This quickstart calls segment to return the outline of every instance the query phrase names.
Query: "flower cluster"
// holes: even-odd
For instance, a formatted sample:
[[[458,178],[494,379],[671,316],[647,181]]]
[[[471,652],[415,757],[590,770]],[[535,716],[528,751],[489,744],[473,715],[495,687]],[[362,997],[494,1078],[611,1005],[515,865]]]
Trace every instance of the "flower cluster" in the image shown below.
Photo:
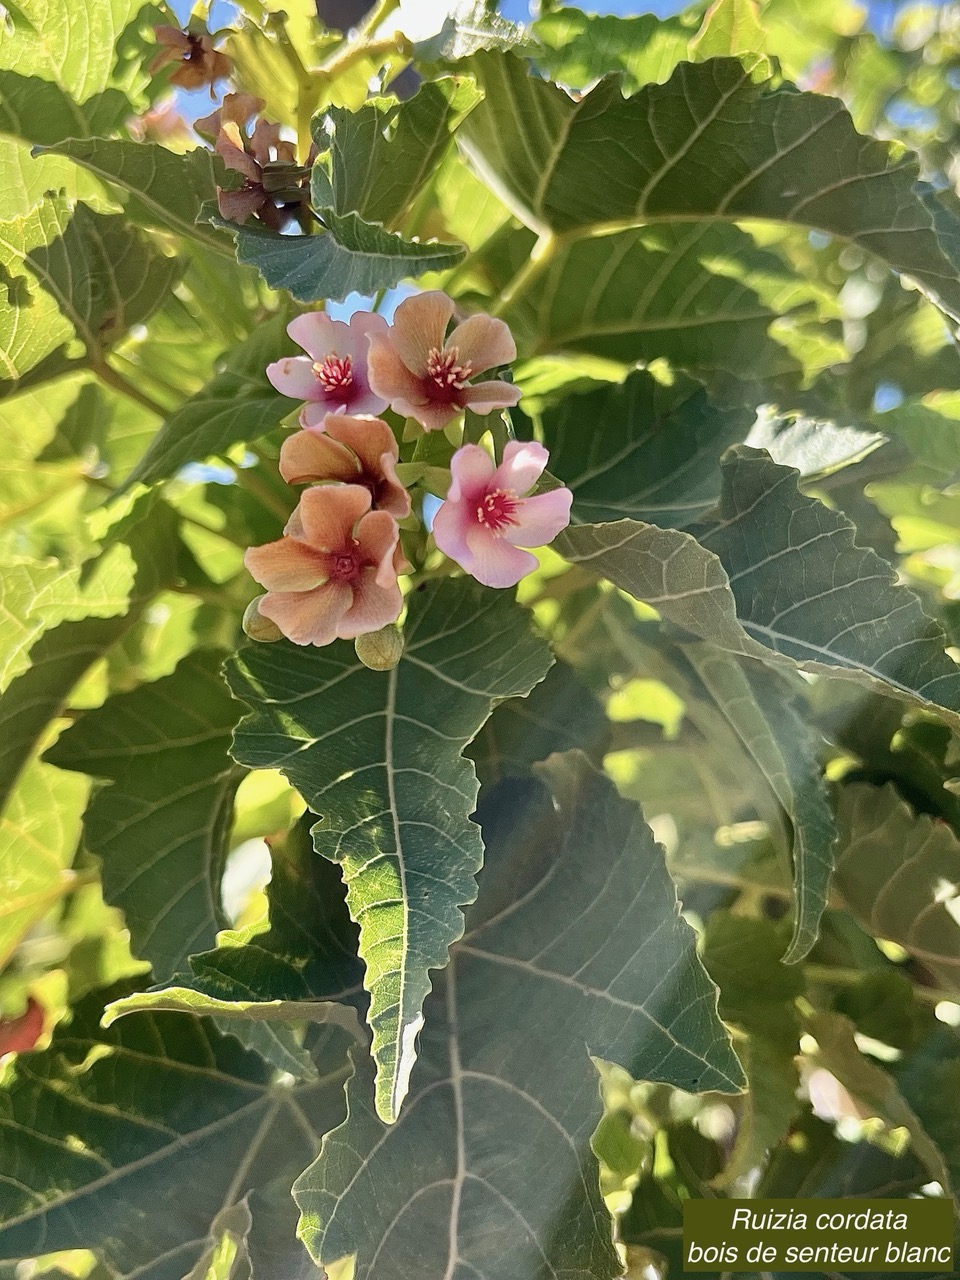
[[[170,83],[187,90],[196,89],[206,85],[212,86],[217,81],[230,75],[231,65],[229,58],[214,48],[212,37],[204,30],[183,30],[167,25],[160,25],[153,29],[155,38],[160,49],[149,66],[149,74],[154,74],[169,64],[178,64],[170,76]]]
[[[248,124],[264,107],[264,101],[246,93],[232,93],[225,96],[221,106],[209,115],[195,122],[194,127],[201,136],[214,140],[214,148],[227,169],[239,174],[245,180],[239,189],[217,188],[218,207],[223,218],[243,224],[252,215],[274,230],[282,230],[290,218],[302,214],[310,168],[297,164],[296,151],[292,143],[281,138],[280,126],[260,118],[248,133]]]
[[[278,468],[287,483],[310,485],[278,541],[247,551],[244,562],[266,591],[257,603],[257,614],[295,643],[321,645],[382,630],[397,620],[404,604],[397,576],[410,568],[400,547],[400,523],[412,521],[412,499],[399,473],[399,435],[381,415],[388,409],[419,426],[403,431],[403,440],[440,430],[457,444],[462,435],[454,420],[467,409],[482,416],[517,404],[520,393],[512,383],[495,378],[476,382],[477,376],[511,363],[517,356],[513,338],[502,320],[475,314],[448,331],[456,309],[448,295],[434,290],[406,299],[397,309],[392,326],[377,314],[357,313],[348,324],[318,312],[299,316],[287,330],[305,354],[274,361],[265,372],[276,390],[302,402],[298,429],[283,442]],[[563,487],[535,494],[549,457],[540,443],[512,441],[505,444],[499,464],[479,444],[465,443],[450,455],[448,489],[432,524],[437,548],[485,586],[510,588],[538,564],[528,549],[549,544],[569,521],[572,493]]]

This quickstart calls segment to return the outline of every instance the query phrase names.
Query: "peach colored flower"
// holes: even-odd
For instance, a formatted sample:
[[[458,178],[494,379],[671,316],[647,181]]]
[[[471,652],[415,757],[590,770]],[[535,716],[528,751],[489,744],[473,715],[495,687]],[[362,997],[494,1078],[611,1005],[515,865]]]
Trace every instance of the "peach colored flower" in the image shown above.
[[[564,487],[530,497],[522,496],[536,485],[548,461],[548,452],[540,443],[511,441],[506,445],[499,468],[483,448],[472,444],[461,447],[451,459],[452,482],[446,499],[437,512],[432,529],[437,547],[483,584],[493,587],[511,587],[537,566],[537,558],[521,548],[548,545],[569,522],[572,492]]]
[[[157,43],[162,47],[149,65],[150,74],[154,74],[166,65],[176,62],[180,64],[170,77],[170,82],[184,89],[195,89],[229,76],[232,64],[226,55],[214,49],[211,37],[208,33],[197,34],[167,25],[159,25],[154,30]]]
[[[367,373],[368,350],[372,336],[386,332],[387,324],[383,317],[370,312],[357,312],[348,323],[331,319],[326,313],[317,311],[298,316],[287,327],[288,335],[307,352],[306,356],[289,357],[270,364],[265,371],[269,380],[281,394],[306,401],[300,416],[301,427],[310,428],[320,426],[328,413],[345,413],[353,415],[377,415],[385,409],[387,401],[371,391]]]
[[[319,481],[337,481],[361,485],[369,490],[374,508],[387,511],[401,520],[411,512],[410,495],[398,479],[396,469],[399,453],[397,442],[389,426],[382,420],[329,413],[319,426],[298,431],[283,441],[279,463],[280,473],[289,484],[300,484]]]
[[[365,487],[347,484],[306,490],[279,540],[247,551],[243,559],[252,576],[268,590],[258,604],[261,616],[271,619],[294,644],[323,646],[339,638],[350,638],[379,629],[398,618],[402,608],[402,596],[397,579],[396,560],[400,534],[394,517],[385,511],[371,511],[371,495]]]
[[[454,313],[454,302],[441,291],[428,291],[407,299],[397,307],[392,328],[371,338],[369,364],[370,385],[397,413],[414,418],[428,430],[441,430],[466,407],[483,416],[493,409],[516,405],[521,393],[514,385],[497,379],[472,385],[468,379],[491,368],[510,363],[516,358],[516,346],[506,324],[487,315],[477,314],[460,323],[445,339],[446,329]]]

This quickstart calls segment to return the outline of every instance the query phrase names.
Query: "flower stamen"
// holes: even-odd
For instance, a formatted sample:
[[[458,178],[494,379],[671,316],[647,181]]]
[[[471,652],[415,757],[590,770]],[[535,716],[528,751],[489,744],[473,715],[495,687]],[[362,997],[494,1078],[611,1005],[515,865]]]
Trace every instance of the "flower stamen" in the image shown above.
[[[499,536],[505,528],[520,524],[515,515],[520,505],[520,500],[516,494],[508,490],[500,489],[487,493],[476,508],[476,518],[479,525]]]
[[[321,361],[315,362],[312,366],[312,371],[314,375],[326,391],[331,393],[348,388],[353,384],[353,376],[352,359],[349,355],[339,356],[331,352]]]
[[[461,363],[458,347],[450,347],[441,350],[432,347],[428,354],[426,364],[427,376],[440,391],[446,392],[452,389],[463,390],[473,372],[472,366],[468,363]]]

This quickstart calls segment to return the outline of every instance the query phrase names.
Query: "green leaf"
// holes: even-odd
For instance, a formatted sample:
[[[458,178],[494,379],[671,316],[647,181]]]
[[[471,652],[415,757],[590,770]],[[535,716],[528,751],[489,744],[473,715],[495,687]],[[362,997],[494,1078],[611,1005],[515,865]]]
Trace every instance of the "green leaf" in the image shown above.
[[[642,370],[630,374],[624,383],[565,398],[542,416],[544,442],[551,452],[550,469],[574,493],[573,520],[579,523],[612,521],[625,516],[659,525],[681,528],[717,504],[720,494],[720,456],[728,445],[743,440],[755,417],[752,409],[714,407],[700,384],[679,374],[669,386]]]
[[[805,957],[816,941],[820,919],[826,906],[836,831],[817,755],[817,738],[805,720],[794,688],[774,673],[752,664],[745,664],[711,644],[684,644],[683,650],[709,694],[764,777],[788,817],[793,833],[793,858],[796,910],[795,930],[783,962],[793,964]]]
[[[362,967],[357,955],[357,930],[347,913],[345,888],[335,865],[315,854],[308,829],[315,817],[309,814],[282,840],[271,840],[271,880],[267,890],[269,922],[248,931],[221,933],[218,948],[189,957],[190,972],[178,974],[171,983],[144,993],[136,993],[113,1002],[104,1014],[104,1025],[139,1009],[158,1008],[214,1014],[221,1029],[234,1035],[276,1067],[300,1078],[316,1078],[314,1061],[293,1034],[291,1024],[338,1023],[356,1038],[360,1032],[357,1011],[363,1004]]]
[[[33,381],[57,375],[77,361],[60,350],[74,335],[82,343],[89,361],[97,363],[111,344],[155,311],[182,271],[177,259],[160,256],[141,234],[130,228],[122,217],[99,215],[80,203],[72,211],[62,196],[48,199],[28,217],[0,224],[0,276],[4,277],[13,300],[0,325],[0,366],[7,393],[29,372]]]
[[[230,231],[235,238],[239,262],[255,266],[271,288],[286,288],[298,301],[343,300],[351,291],[369,295],[398,284],[402,280],[449,268],[461,261],[466,251],[462,246],[431,241],[408,240],[384,229],[381,225],[364,221],[355,213],[340,215],[330,209],[315,210],[323,225],[312,235],[280,235],[261,227],[241,226],[213,217],[214,224]]]
[[[571,233],[612,224],[629,225],[661,219],[763,219],[809,227],[853,242],[914,279],[951,317],[960,317],[960,274],[934,231],[953,231],[953,216],[942,206],[928,207],[916,187],[920,169],[914,156],[896,156],[887,144],[860,136],[839,100],[800,92],[792,85],[757,84],[738,59],[727,58],[680,64],[666,85],[649,85],[625,100],[615,79],[605,80],[576,103],[560,88],[529,76],[523,62],[509,55],[481,53],[474,60],[485,99],[464,122],[458,134],[470,158],[524,222],[541,233]]]
[[[142,0],[19,0],[8,10],[13,32],[8,31],[0,59],[0,132],[16,134],[32,142],[44,144],[65,138],[112,132],[134,113],[147,78],[137,53],[146,50],[138,31]]]
[[[285,642],[246,648],[229,675],[234,692],[254,709],[237,727],[234,758],[252,767],[280,768],[322,820],[313,828],[317,852],[342,865],[351,915],[359,923],[378,1073],[377,1109],[386,1120],[394,1121],[406,1092],[431,969],[445,965],[449,945],[462,933],[461,905],[472,901],[483,850],[478,829],[469,821],[477,793],[475,771],[460,753],[488,719],[495,699],[525,694],[545,675],[551,661],[546,645],[531,632],[528,616],[506,594],[487,592],[467,578],[430,585],[411,596],[404,657],[391,673],[372,672],[359,663],[349,642],[303,651]]]
[[[168,417],[125,483],[124,489],[139,483],[148,485],[172,478],[184,464],[224,454],[234,444],[251,442],[269,433],[291,412],[294,402],[278,393],[267,380],[265,370],[268,363],[293,353],[297,349],[284,331],[290,315],[284,310],[257,326],[248,338],[227,353],[221,369],[204,387]]]
[[[858,782],[840,788],[838,807],[840,838],[837,861],[836,886],[851,913],[876,937],[897,942],[918,959],[945,989],[960,991],[960,925],[956,916],[957,886],[960,882],[960,841],[945,821],[912,811],[890,783],[881,789]]]
[[[852,1095],[890,1128],[903,1128],[909,1133],[913,1150],[930,1175],[949,1195],[951,1184],[950,1174],[942,1153],[898,1088],[896,1080],[884,1069],[860,1053],[855,1041],[853,1024],[841,1014],[820,1012],[807,1019],[807,1030],[816,1039],[818,1047],[817,1062],[831,1072]]]
[[[230,242],[226,236],[198,219],[204,204],[215,198],[217,181],[223,179],[223,168],[216,156],[201,146],[182,155],[153,142],[137,142],[127,139],[81,138],[71,137],[40,149],[40,154],[67,157],[104,182],[117,187],[126,194],[126,215],[143,226],[171,231],[222,253],[230,254]]]
[[[165,979],[182,967],[188,955],[211,946],[222,921],[219,890],[233,810],[233,797],[241,776],[228,755],[231,734],[242,708],[230,695],[220,674],[222,652],[198,650],[183,660],[172,675],[128,693],[117,694],[73,723],[45,758],[58,767],[86,773],[113,783],[97,792],[83,820],[86,846],[100,859],[105,902],[123,910],[135,954],[150,961],[158,978]]]
[[[536,51],[536,63],[549,78],[578,90],[586,89],[608,73],[623,74],[625,87],[633,91],[644,85],[667,80],[677,64],[686,57],[690,39],[696,29],[697,16],[688,12],[661,20],[649,13],[625,16],[586,13],[576,8],[563,7],[541,17],[531,26],[540,46]]]
[[[87,791],[84,780],[68,777],[34,760],[28,764],[4,808],[0,823],[0,882],[4,887],[3,899],[0,903],[0,969],[6,965],[24,935],[72,885],[73,878],[68,869],[73,860],[80,834],[80,818]]]
[[[49,1052],[20,1056],[5,1097],[0,1156],[4,1169],[17,1171],[0,1190],[0,1258],[18,1260],[57,1250],[93,1248],[115,1273],[164,1280],[185,1275],[208,1248],[217,1216],[249,1195],[256,1229],[259,1208],[268,1220],[283,1208],[270,1211],[269,1191],[278,1182],[287,1181],[314,1155],[319,1137],[343,1116],[344,1033],[332,1033],[324,1046],[323,1073],[316,1082],[294,1088],[272,1087],[261,1060],[218,1033],[208,1021],[177,1014],[136,1014],[103,1031],[98,1026],[104,993],[96,993],[74,1008],[72,1021],[58,1030]],[[170,1202],[170,1186],[178,1188],[177,1201]]]
[[[597,1074],[588,1054],[616,1061],[637,1077],[662,1081],[690,1090],[736,1091],[742,1076],[715,1008],[715,993],[697,958],[693,931],[679,917],[675,891],[654,839],[639,812],[577,754],[555,757],[538,771],[551,788],[532,780],[503,783],[483,809],[486,855],[480,899],[426,1007],[426,1027],[408,1101],[395,1126],[386,1127],[373,1111],[369,1071],[362,1061],[348,1087],[348,1120],[325,1140],[319,1159],[297,1182],[294,1193],[302,1212],[300,1234],[322,1265],[354,1253],[356,1280],[395,1280],[415,1274],[485,1274],[511,1280],[553,1273],[607,1278],[621,1274],[589,1139],[601,1116]],[[490,1156],[505,1149],[513,1153],[507,1162]]]
[[[528,776],[533,765],[558,752],[579,748],[595,763],[600,763],[609,734],[609,725],[601,704],[568,664],[557,662],[527,697],[507,700],[498,706],[465,753],[475,764],[481,788],[492,785],[505,777]]]
[[[662,357],[723,389],[744,379],[744,350],[751,351],[750,377],[796,383],[805,364],[812,374],[844,357],[834,318],[836,306],[820,286],[802,280],[777,252],[759,247],[751,235],[734,226],[698,221],[673,225],[659,223],[628,230],[603,230],[589,237],[556,239],[533,261],[538,287],[519,288],[503,311],[526,354],[573,350],[628,364]],[[511,262],[504,274],[504,286],[517,269]]]
[[[463,117],[480,99],[472,83],[462,78],[445,78],[422,84],[416,94],[404,103],[392,103],[386,99],[369,101],[354,113],[336,106],[325,113],[333,126],[330,178],[333,191],[333,209],[339,216],[354,212],[364,220],[395,228],[430,178],[449,147],[453,131]],[[314,134],[321,147],[327,139],[318,128]],[[328,202],[315,197],[315,203],[322,205]]]
[[[960,674],[944,651],[946,638],[909,588],[898,585],[893,569],[873,551],[856,545],[854,526],[841,514],[798,492],[796,471],[776,465],[762,452],[736,446],[723,463],[724,489],[716,519],[694,529],[698,538],[632,521],[567,528],[553,544],[560,555],[601,575],[659,611],[664,618],[730,652],[855,681],[915,705],[947,714],[950,723],[960,723]]]
[[[711,915],[705,931],[702,955],[706,969],[720,989],[719,1010],[724,1021],[738,1026],[746,1037],[736,1042],[749,1082],[749,1091],[741,1100],[736,1142],[717,1184],[727,1188],[762,1164],[765,1154],[785,1136],[797,1109],[797,1093],[800,1083],[796,1060],[799,1051],[800,1021],[795,1002],[806,991],[803,971],[785,966],[780,960],[783,947],[783,933],[768,920],[747,918],[720,911]]]
[[[712,58],[746,55],[745,63],[762,61],[769,74],[769,65],[758,57],[766,48],[766,38],[757,0],[713,0],[704,17],[703,24],[690,43],[690,53],[694,61],[705,61]]]
[[[886,436],[855,424],[793,413],[779,414],[775,408],[762,406],[745,443],[754,448],[766,450],[777,464],[796,468],[805,480],[818,480],[863,460],[878,450],[885,442]]]
[[[71,690],[85,672],[138,621],[150,600],[174,579],[177,519],[172,509],[149,498],[136,504],[114,529],[107,546],[127,547],[136,569],[128,603],[120,610],[112,610],[106,618],[87,617],[75,622],[64,622],[43,634],[30,650],[30,668],[17,677],[0,699],[0,805],[5,804],[21,770],[33,754],[50,721],[61,712]]]

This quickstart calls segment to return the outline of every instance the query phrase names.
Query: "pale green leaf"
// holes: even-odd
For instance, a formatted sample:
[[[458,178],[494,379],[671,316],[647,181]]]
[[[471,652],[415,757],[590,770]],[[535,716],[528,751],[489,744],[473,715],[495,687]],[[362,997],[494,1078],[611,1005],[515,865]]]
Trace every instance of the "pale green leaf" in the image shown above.
[[[96,792],[83,820],[86,847],[100,859],[105,902],[123,910],[135,955],[150,961],[157,977],[164,980],[181,969],[191,953],[209,948],[223,922],[218,890],[227,851],[234,793],[242,775],[227,754],[231,735],[242,708],[230,695],[219,671],[225,655],[215,650],[198,650],[183,660],[171,675],[134,691],[113,696],[102,707],[85,713],[63,734],[45,758],[61,768],[82,772],[112,783]]]
[[[411,596],[404,655],[398,667],[387,673],[372,672],[359,662],[349,641],[300,651],[286,642],[247,647],[230,675],[233,690],[254,709],[236,729],[235,758],[252,767],[280,768],[322,820],[313,828],[317,852],[342,865],[351,915],[359,923],[378,1073],[377,1110],[387,1121],[395,1120],[407,1088],[430,981],[428,970],[445,965],[449,946],[463,931],[461,907],[476,897],[474,877],[482,861],[481,835],[469,819],[477,795],[476,771],[460,754],[489,717],[494,699],[526,694],[545,675],[551,660],[546,644],[531,632],[529,616],[506,594],[486,591],[468,578],[432,584]]]
[[[104,182],[125,192],[127,216],[141,225],[171,231],[222,253],[230,254],[230,242],[226,235],[198,219],[204,204],[215,198],[217,181],[223,181],[223,166],[213,152],[200,147],[181,155],[155,143],[118,139],[70,137],[43,150],[40,154],[66,157]]]
[[[298,350],[284,332],[289,314],[281,312],[258,325],[249,337],[226,354],[221,368],[204,387],[188,400],[167,419],[126,481],[124,488],[138,483],[151,484],[172,478],[185,463],[222,455],[234,444],[254,441],[275,428],[295,408],[295,402],[279,394],[266,379],[265,371],[267,364]]]
[[[546,783],[511,781],[501,785],[481,813],[487,850],[480,898],[426,1007],[426,1025],[408,1100],[395,1126],[387,1127],[374,1113],[369,1069],[362,1060],[348,1087],[348,1120],[325,1140],[319,1159],[295,1184],[303,1238],[322,1265],[355,1254],[355,1280],[405,1280],[413,1274],[484,1275],[510,1280],[561,1274],[599,1280],[621,1274],[589,1139],[601,1116],[598,1078],[589,1054],[617,1062],[638,1078],[667,1082],[687,1090],[737,1091],[741,1071],[716,1012],[716,993],[697,959],[694,932],[680,919],[676,894],[661,853],[640,813],[576,753],[554,757],[539,771]]]
[[[697,28],[697,16],[686,13],[660,20],[651,13],[620,16],[612,14],[589,14],[573,7],[562,7],[539,18],[531,28],[540,45],[536,52],[536,64],[552,79],[577,90],[584,90],[609,73],[622,73],[627,89],[634,91],[647,84],[664,82],[687,54],[689,43]]]

